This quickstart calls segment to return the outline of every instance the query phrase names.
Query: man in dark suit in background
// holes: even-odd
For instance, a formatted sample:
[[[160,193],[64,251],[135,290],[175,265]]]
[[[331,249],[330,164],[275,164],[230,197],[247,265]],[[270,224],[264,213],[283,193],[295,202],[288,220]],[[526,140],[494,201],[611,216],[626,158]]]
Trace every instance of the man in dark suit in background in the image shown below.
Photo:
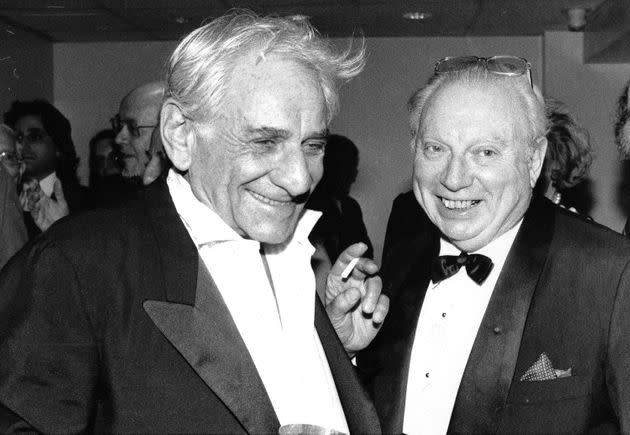
[[[352,257],[359,257],[366,247],[354,246],[343,252],[331,273],[329,294],[338,295],[326,306],[335,330],[315,296],[315,284],[309,261],[313,248],[306,237],[318,217],[303,207],[321,176],[327,128],[338,106],[335,82],[355,76],[363,67],[364,51],[337,55],[307,23],[237,12],[210,22],[187,36],[173,53],[168,68],[166,98],[161,111],[160,130],[166,151],[174,166],[167,178],[151,184],[141,198],[118,208],[78,216],[52,228],[14,258],[0,281],[0,403],[5,407],[0,423],[2,433],[30,428],[47,433],[89,432],[93,427],[112,433],[277,433],[281,425],[304,423],[351,433],[380,433],[377,416],[351,365],[343,346],[352,351],[373,337],[387,310],[386,298],[381,297],[376,264],[363,258],[345,282],[339,276]]]
[[[434,77],[412,97],[411,114],[416,125],[413,191],[421,209],[411,212],[417,216],[389,249],[382,267],[384,290],[392,298],[388,320],[370,346],[358,356],[358,365],[370,388],[385,433],[583,433],[592,430],[630,432],[630,284],[630,245],[622,236],[540,198],[532,198],[532,190],[541,171],[546,148],[543,98],[532,88],[528,62],[515,57],[471,58],[448,58],[437,63]],[[412,204],[397,204],[408,210],[414,210]]]

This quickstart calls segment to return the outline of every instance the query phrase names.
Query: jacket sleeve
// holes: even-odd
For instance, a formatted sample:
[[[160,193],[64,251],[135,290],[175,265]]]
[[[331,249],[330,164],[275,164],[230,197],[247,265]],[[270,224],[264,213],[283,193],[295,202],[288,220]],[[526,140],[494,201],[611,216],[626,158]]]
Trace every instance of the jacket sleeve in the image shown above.
[[[96,408],[96,389],[98,374],[98,349],[93,334],[93,327],[85,309],[81,286],[71,264],[60,249],[44,237],[40,237],[29,249],[22,250],[9,264],[0,276],[0,406],[5,408],[0,414],[0,432],[22,431],[27,426],[39,432],[52,433],[74,433],[90,431]]]
[[[628,262],[621,276],[617,290],[609,331],[606,367],[606,380],[611,402],[619,424],[620,433],[630,433],[630,262]]]

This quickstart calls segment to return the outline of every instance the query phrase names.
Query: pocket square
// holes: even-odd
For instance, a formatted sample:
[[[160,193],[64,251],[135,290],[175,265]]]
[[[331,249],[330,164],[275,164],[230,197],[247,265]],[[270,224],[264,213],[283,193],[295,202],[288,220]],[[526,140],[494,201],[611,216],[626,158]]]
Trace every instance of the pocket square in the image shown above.
[[[571,368],[564,370],[554,369],[552,363],[547,354],[543,352],[529,369],[521,376],[520,381],[544,381],[568,377],[572,376],[572,370]]]

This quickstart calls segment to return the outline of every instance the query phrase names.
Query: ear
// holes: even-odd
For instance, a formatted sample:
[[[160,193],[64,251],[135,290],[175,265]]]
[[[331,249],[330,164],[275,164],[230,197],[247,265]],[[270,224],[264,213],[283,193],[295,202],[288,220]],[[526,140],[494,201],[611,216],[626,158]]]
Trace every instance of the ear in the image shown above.
[[[160,115],[160,132],[165,151],[171,161],[176,168],[181,171],[187,171],[191,164],[193,151],[196,141],[196,136],[191,120],[185,116],[183,111],[177,102],[170,98],[164,102]]]
[[[543,166],[546,154],[547,146],[548,142],[546,137],[542,137],[537,139],[532,153],[530,157],[529,166],[530,184],[533,189],[539,177]]]

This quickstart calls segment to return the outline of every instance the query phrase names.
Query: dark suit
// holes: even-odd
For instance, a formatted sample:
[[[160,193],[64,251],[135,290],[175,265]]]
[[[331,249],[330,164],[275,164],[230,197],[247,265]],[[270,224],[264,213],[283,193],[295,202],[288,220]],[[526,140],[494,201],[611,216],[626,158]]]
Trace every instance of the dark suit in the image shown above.
[[[223,301],[174,207],[165,185],[161,182],[148,188],[144,197],[120,208],[74,216],[53,227],[23,250],[0,279],[0,401],[16,415],[0,417],[0,432],[21,427],[18,416],[39,431],[65,433],[85,431],[96,425],[106,432],[162,433],[277,433],[279,423],[261,380]],[[357,433],[380,432],[377,416],[327,318],[322,306],[317,304],[315,321],[350,429]]]
[[[2,164],[0,164],[0,268],[26,243],[27,237],[26,229],[23,222],[21,209],[16,190],[16,184]]]
[[[593,429],[630,431],[630,243],[618,234],[555,206],[546,200],[537,198],[529,208],[499,277],[476,338],[461,381],[449,427],[451,433],[582,433]],[[358,356],[358,364],[370,387],[385,433],[400,433],[403,428],[406,389],[412,344],[423,298],[427,288],[431,261],[439,252],[439,232],[422,212],[422,218],[413,223],[415,230],[394,243],[383,262],[384,292],[391,296],[391,309],[382,329],[371,346]],[[572,369],[572,377],[546,381],[520,382],[520,378],[544,351],[557,369]]]

